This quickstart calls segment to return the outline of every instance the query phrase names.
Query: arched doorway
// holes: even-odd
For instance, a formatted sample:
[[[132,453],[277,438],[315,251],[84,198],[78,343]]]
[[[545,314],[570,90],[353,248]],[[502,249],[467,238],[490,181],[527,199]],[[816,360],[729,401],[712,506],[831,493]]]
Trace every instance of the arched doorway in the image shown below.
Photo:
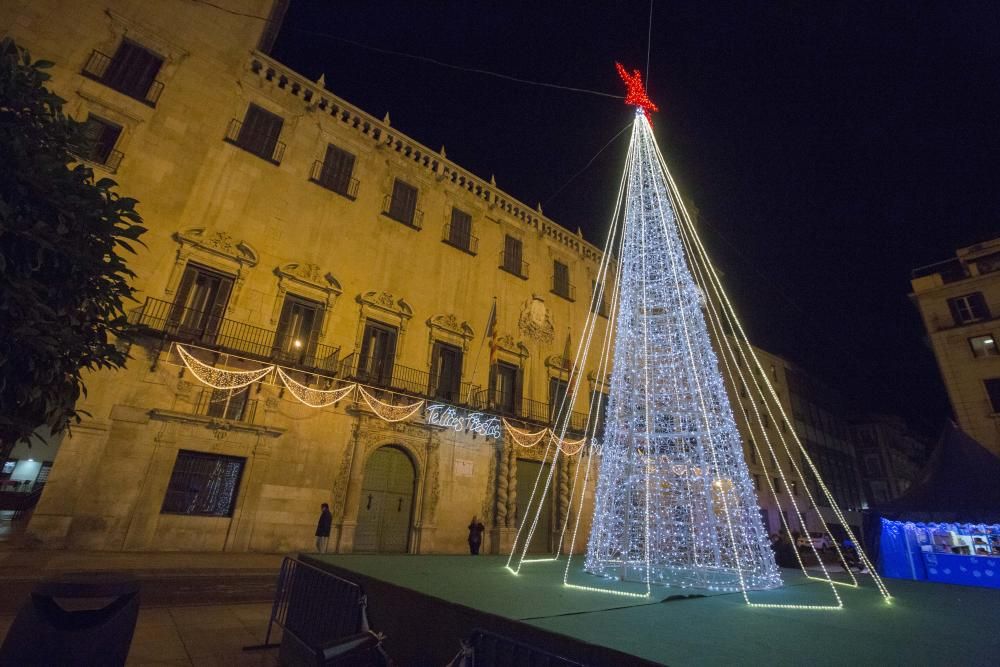
[[[394,446],[383,446],[373,453],[366,464],[354,541],[354,552],[406,553],[408,549],[414,491],[415,471],[412,461],[404,451]]]

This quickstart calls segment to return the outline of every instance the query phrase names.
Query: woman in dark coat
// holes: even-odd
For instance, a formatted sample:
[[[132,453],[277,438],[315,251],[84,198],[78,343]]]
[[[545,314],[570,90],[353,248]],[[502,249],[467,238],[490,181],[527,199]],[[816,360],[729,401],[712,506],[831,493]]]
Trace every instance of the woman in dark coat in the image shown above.
[[[486,526],[479,522],[477,516],[474,515],[468,527],[469,531],[469,535],[468,539],[471,555],[478,555],[482,540],[482,536]]]

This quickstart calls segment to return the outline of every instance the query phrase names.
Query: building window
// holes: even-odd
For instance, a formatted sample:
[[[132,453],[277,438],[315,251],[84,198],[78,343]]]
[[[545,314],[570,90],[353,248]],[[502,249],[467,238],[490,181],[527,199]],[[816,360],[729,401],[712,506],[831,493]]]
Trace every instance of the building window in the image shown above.
[[[286,295],[282,308],[275,337],[273,353],[279,360],[289,363],[305,363],[306,359],[314,357],[321,328],[323,313],[322,304],[293,295]]]
[[[984,357],[1000,355],[997,345],[994,338],[990,333],[986,335],[976,336],[968,339],[974,357]]]
[[[607,406],[609,398],[608,394],[595,390],[591,392],[591,403],[590,418],[595,420],[593,431],[595,439],[599,442],[603,442],[604,438],[604,430],[606,422],[607,410]]]
[[[352,177],[355,161],[355,156],[347,151],[333,145],[329,144],[323,161],[316,161],[313,166],[311,180],[325,188],[342,195],[352,200],[356,199],[358,187],[358,180]]]
[[[461,379],[463,354],[461,349],[455,346],[440,342],[434,342],[432,353],[429,394],[439,400],[454,403],[460,402],[461,396]]]
[[[246,459],[191,451],[180,450],[177,457],[160,513],[228,517],[232,515]]]
[[[268,111],[254,104],[250,104],[243,121],[233,120],[227,133],[226,140],[259,157],[275,164],[279,164],[284,152],[284,144],[278,141],[283,125],[283,119],[279,116]]]
[[[202,399],[206,404],[203,411],[208,416],[239,421],[249,416],[247,411],[249,392],[249,386],[237,390],[207,389],[203,391]]]
[[[365,327],[361,347],[358,368],[358,379],[364,382],[368,382],[384,386],[391,385],[397,336],[397,330],[393,327],[367,320]]]
[[[569,266],[557,260],[554,260],[553,265],[552,287],[551,291],[555,294],[571,301],[575,299],[574,286],[570,284],[569,275]]]
[[[457,208],[452,208],[451,217],[450,222],[446,225],[443,239],[446,243],[471,254],[476,254],[478,247],[478,239],[471,234],[472,228],[472,218],[470,214]]]
[[[83,144],[76,152],[79,157],[105,167],[111,171],[115,171],[118,167],[122,158],[121,152],[114,149],[122,132],[122,127],[106,119],[90,113],[83,125],[82,132]]]
[[[990,318],[990,312],[983,295],[980,291],[970,294],[948,299],[948,305],[955,323],[957,325],[988,319]]]
[[[527,264],[523,260],[523,245],[521,240],[506,234],[504,244],[504,249],[501,254],[500,268],[509,273],[525,279],[527,278]]]
[[[549,391],[549,422],[553,424],[557,416],[561,416],[565,420],[568,415],[572,408],[567,399],[565,407],[563,404],[567,394],[568,385],[567,381],[554,377],[550,378]]]
[[[114,55],[110,57],[96,50],[92,53],[82,73],[88,77],[94,79],[115,90],[151,106],[155,106],[163,86],[156,78],[163,64],[164,58],[128,39],[122,41]]]
[[[780,478],[776,477],[773,480],[774,491],[776,495],[782,493],[782,489],[781,482]]]
[[[759,493],[761,489],[761,475],[757,474],[752,475],[753,480],[754,490]]]
[[[406,225],[419,229],[421,226],[422,212],[417,210],[416,206],[418,193],[417,188],[397,178],[394,181],[392,194],[387,196],[384,202],[384,214],[393,219]]]
[[[993,413],[1000,414],[1000,378],[984,379],[984,384],[988,394]]]
[[[185,336],[193,336],[202,340],[212,340],[221,327],[233,284],[233,278],[189,262],[185,269],[170,312],[168,323],[169,329],[176,331]]]
[[[607,298],[607,294],[603,289],[603,285],[596,281],[592,281],[592,292],[593,296],[591,302],[591,306],[592,312],[606,318],[609,317]]]
[[[517,366],[499,361],[494,367],[491,377],[491,403],[493,407],[505,414],[520,414],[520,401],[521,383],[520,370]]]
[[[749,455],[751,464],[756,465],[758,464],[758,459],[756,447],[754,440],[752,438],[748,438],[749,450]]]
[[[792,495],[797,496],[799,495],[799,489],[798,482],[796,481],[791,481],[790,483]]]

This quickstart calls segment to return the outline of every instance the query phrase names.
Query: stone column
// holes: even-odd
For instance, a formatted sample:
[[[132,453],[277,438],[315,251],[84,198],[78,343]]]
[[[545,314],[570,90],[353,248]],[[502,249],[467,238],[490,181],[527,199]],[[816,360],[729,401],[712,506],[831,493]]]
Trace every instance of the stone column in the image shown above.
[[[414,542],[411,550],[415,553],[434,553],[434,535],[436,523],[436,509],[438,501],[440,488],[439,479],[439,461],[440,443],[438,433],[433,431],[427,441],[426,450],[426,458],[423,485],[422,503],[419,524],[413,526]]]
[[[360,419],[355,425],[354,436],[346,454],[340,477],[340,489],[334,489],[340,502],[335,503],[334,512],[334,531],[337,535],[331,535],[335,540],[335,552],[340,553],[351,553],[353,549],[353,542],[364,476],[364,462],[365,445],[361,433]]]
[[[571,469],[569,462],[569,457],[560,451],[557,466],[557,484],[556,523],[553,527],[552,544],[561,547],[558,543],[562,530],[563,525],[568,516],[570,508],[570,480]]]
[[[492,553],[497,554],[509,553],[513,543],[515,532],[513,528],[513,512],[511,508],[511,492],[516,493],[516,479],[512,480],[511,476],[513,468],[514,453],[511,443],[505,438],[501,438],[498,442],[497,452],[499,460],[496,473],[497,477],[496,490],[495,519],[494,525],[491,530],[490,548]]]

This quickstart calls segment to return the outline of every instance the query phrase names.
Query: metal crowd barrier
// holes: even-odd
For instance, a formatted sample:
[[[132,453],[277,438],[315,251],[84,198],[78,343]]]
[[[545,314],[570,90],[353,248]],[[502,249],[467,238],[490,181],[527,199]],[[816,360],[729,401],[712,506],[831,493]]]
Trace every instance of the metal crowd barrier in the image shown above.
[[[264,644],[244,647],[245,651],[274,648],[280,646],[282,663],[327,665],[340,664],[388,664],[388,659],[381,647],[383,637],[371,630],[368,622],[366,596],[359,585],[322,569],[287,556],[282,562]],[[284,630],[282,643],[272,643],[271,636],[275,624]]]
[[[447,667],[584,667],[582,663],[576,662],[541,649],[483,629],[475,629],[468,640],[463,640],[461,650]]]

